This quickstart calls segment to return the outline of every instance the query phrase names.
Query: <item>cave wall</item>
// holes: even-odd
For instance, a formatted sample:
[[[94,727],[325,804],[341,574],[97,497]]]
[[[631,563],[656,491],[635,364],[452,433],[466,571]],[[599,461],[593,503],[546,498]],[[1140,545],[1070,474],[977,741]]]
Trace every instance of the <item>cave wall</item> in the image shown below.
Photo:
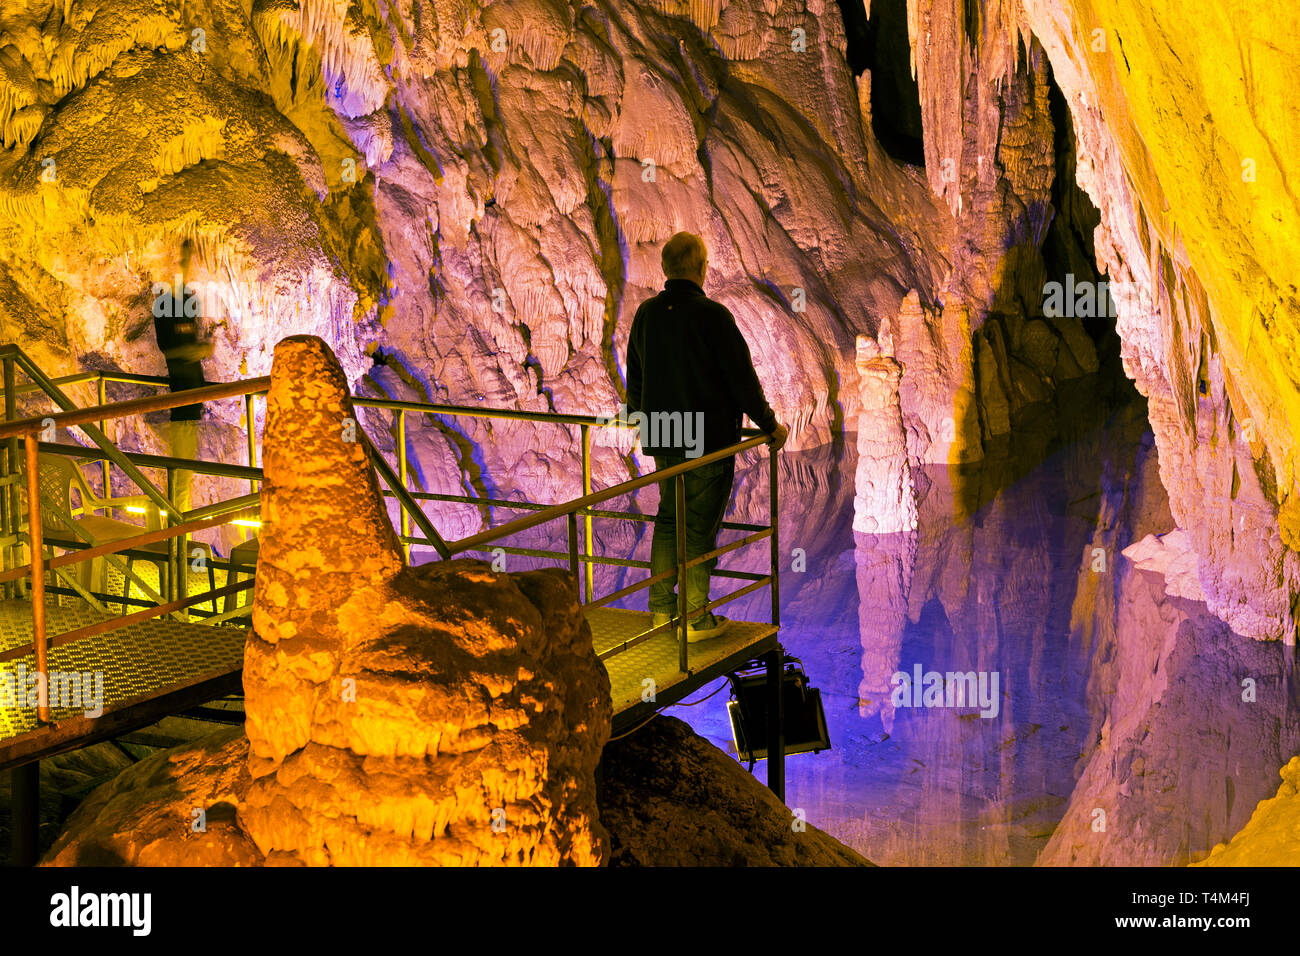
[[[196,240],[201,255],[184,279],[205,292],[203,331],[216,347],[204,370],[211,381],[266,373],[275,340],[308,331],[329,342],[355,388],[375,394],[486,406],[610,414],[620,402],[627,329],[637,304],[662,286],[658,249],[675,230],[697,230],[710,244],[709,292],[729,306],[748,340],[771,401],[803,446],[832,441],[854,417],[853,342],[858,333],[874,334],[911,288],[932,298],[947,260],[952,228],[915,169],[883,156],[865,125],[860,100],[870,93],[848,72],[842,19],[821,3],[710,4],[366,2],[354,4],[270,0],[178,6],[131,0],[112,5],[24,0],[0,18],[0,232],[3,236],[3,338],[21,343],[53,374],[91,366],[163,374],[149,315],[154,283],[174,281],[182,238]],[[426,489],[457,492],[524,488],[542,500],[570,496],[578,486],[576,434],[540,435],[532,426],[471,421],[430,425],[416,469]],[[626,478],[629,463],[618,450],[599,448],[597,481]],[[477,529],[473,514],[452,514],[449,537]],[[234,402],[220,420],[240,423]]]
[[[916,462],[970,461],[1016,430],[1017,415],[1099,364],[1077,320],[1042,316],[1043,247],[1069,203],[1059,192],[1059,117],[1052,117],[1052,84],[1060,88],[1073,129],[1077,183],[1100,211],[1100,225],[1057,258],[1137,290],[1117,300],[1124,368],[1147,398],[1175,520],[1193,535],[1208,605],[1241,634],[1290,638],[1297,573],[1293,461],[1296,201],[1286,190],[1295,168],[1296,107],[1286,97],[1296,44],[1266,11],[1190,11],[1172,0],[1136,7],[1113,0],[908,0],[905,12],[921,122],[923,168],[887,155],[872,132],[872,71],[853,76],[840,9],[821,2],[496,3],[251,0],[182,5],[21,0],[0,14],[0,335],[23,345],[53,374],[86,367],[162,373],[150,326],[155,286],[177,276],[181,239],[196,241],[199,261],[183,278],[202,291],[210,380],[265,373],[275,340],[308,331],[330,343],[355,389],[373,394],[539,410],[610,413],[622,396],[622,358],[632,310],[659,286],[658,247],[676,229],[698,230],[711,244],[709,291],[734,311],[777,412],[794,427],[794,448],[836,440],[856,423],[854,337],[883,334],[895,342],[909,452]],[[515,424],[461,421],[413,428],[417,477],[426,490],[568,496],[578,488],[576,435]],[[881,41],[902,35],[896,3],[866,21],[881,82],[907,90]],[[217,410],[204,451],[238,461],[240,412],[233,401]],[[596,481],[615,481],[648,462],[598,446]],[[460,508],[442,518],[450,537],[477,530],[478,513]],[[391,449],[391,419],[367,417]],[[163,450],[147,427],[135,447]]]
[[[1200,582],[1211,609],[1239,634],[1294,641],[1293,595],[1297,593],[1294,475],[1297,307],[1295,238],[1300,232],[1300,206],[1287,184],[1295,179],[1300,119],[1293,97],[1300,34],[1277,27],[1277,10],[1246,6],[1227,8],[1171,2],[1132,4],[1104,0],[1024,1],[1024,22],[1042,44],[1066,98],[1078,138],[1078,181],[1103,214],[1095,235],[1097,259],[1112,280],[1128,284],[1129,293],[1115,298],[1125,369],[1148,400],[1165,485],[1177,524],[1191,533],[1200,561]]]

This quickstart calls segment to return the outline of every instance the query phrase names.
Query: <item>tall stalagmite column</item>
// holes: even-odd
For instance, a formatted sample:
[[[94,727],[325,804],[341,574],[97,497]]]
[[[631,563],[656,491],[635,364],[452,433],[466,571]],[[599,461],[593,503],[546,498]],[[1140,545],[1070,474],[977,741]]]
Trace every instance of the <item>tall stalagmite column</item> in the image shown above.
[[[265,481],[254,625],[245,653],[244,677],[252,783],[238,818],[270,865],[597,865],[608,855],[607,837],[597,818],[594,773],[611,726],[609,682],[594,650],[571,576],[556,570],[496,574],[481,560],[438,561],[407,569],[385,509],[341,368],[323,340],[295,335],[276,345],[264,441]]]
[[[886,534],[917,529],[917,513],[899,397],[899,386],[902,368],[894,358],[867,336],[857,338],[857,366],[860,377],[861,410],[858,423],[858,460],[856,483],[854,530],[863,533]]]
[[[880,345],[866,336],[857,337],[857,365],[860,375],[861,412],[859,417],[854,530],[863,672],[859,693],[859,712],[863,718],[880,715],[885,734],[892,732],[893,709],[890,703],[891,677],[898,667],[916,548],[917,511],[898,390],[903,367],[892,357],[892,341],[886,334]]]

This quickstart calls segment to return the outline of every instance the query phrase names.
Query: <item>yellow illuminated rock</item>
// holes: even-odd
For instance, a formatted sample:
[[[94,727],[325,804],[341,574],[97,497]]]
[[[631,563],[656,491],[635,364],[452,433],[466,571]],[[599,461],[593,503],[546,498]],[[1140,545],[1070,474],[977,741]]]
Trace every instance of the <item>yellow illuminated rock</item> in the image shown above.
[[[1194,865],[1201,866],[1266,866],[1271,867],[1300,866],[1300,756],[1295,756],[1280,772],[1283,781],[1275,797],[1260,802],[1246,826],[1227,843],[1216,845],[1206,859]]]

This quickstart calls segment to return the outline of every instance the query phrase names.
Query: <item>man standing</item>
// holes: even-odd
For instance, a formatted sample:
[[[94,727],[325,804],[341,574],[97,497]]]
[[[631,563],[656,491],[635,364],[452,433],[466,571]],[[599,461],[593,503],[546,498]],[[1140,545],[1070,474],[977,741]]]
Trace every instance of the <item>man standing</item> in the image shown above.
[[[180,270],[174,287],[155,296],[153,307],[156,340],[166,362],[170,390],[174,392],[198,388],[205,384],[201,361],[212,354],[212,345],[201,341],[197,320],[201,313],[201,299],[189,288],[188,281],[194,248],[191,240],[185,239],[181,246]],[[170,413],[169,435],[172,457],[195,459],[197,452],[198,423],[202,417],[203,407],[200,403],[173,408]],[[192,472],[177,469],[175,473],[173,503],[182,512],[190,510],[191,501]]]
[[[680,231],[665,244],[661,261],[666,280],[664,290],[638,307],[630,332],[627,366],[627,408],[654,422],[686,422],[673,432],[655,427],[641,437],[643,452],[653,455],[660,470],[739,442],[742,414],[770,436],[773,453],[784,443],[788,430],[777,421],[754,370],[749,349],[728,308],[706,297],[702,287],[707,269],[707,250],[700,236]],[[732,490],[735,463],[733,455],[685,474],[685,539],[687,560],[713,550]],[[719,636],[727,624],[726,618],[699,610],[709,601],[710,575],[717,563],[716,557],[686,570],[688,640],[693,643]],[[676,562],[676,517],[673,481],[662,481],[651,552],[651,576],[674,569]],[[649,604],[655,627],[669,622],[676,613],[676,572],[650,587]],[[689,440],[691,421],[702,422],[703,442]]]

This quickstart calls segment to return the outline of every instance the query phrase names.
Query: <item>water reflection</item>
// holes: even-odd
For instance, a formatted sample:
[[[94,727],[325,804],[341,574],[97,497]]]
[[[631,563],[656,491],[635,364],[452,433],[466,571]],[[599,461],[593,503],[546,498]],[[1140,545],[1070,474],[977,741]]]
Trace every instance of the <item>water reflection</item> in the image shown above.
[[[1237,637],[1198,603],[1167,597],[1161,576],[1133,568],[1119,553],[1135,539],[1173,527],[1158,484],[1155,454],[1140,404],[1081,434],[1029,467],[996,460],[960,471],[932,466],[917,472],[920,520],[916,534],[872,536],[852,532],[852,488],[837,476],[852,475],[854,463],[825,450],[784,456],[781,485],[783,554],[806,551],[806,572],[782,568],[782,640],[822,690],[834,750],[788,759],[787,803],[836,837],[881,864],[1170,864],[1200,857],[1244,825],[1257,801],[1275,793],[1278,768],[1300,749],[1294,688],[1283,658],[1294,650]],[[996,709],[930,694],[928,707],[920,694],[896,692],[898,671],[911,675],[998,680]],[[698,706],[670,709],[724,749],[731,750],[724,693]],[[758,467],[742,474],[737,513],[757,518],[765,480]],[[732,616],[765,619],[762,593],[737,604]],[[1254,680],[1256,700],[1242,701],[1242,679]],[[730,566],[762,570],[761,555]]]

